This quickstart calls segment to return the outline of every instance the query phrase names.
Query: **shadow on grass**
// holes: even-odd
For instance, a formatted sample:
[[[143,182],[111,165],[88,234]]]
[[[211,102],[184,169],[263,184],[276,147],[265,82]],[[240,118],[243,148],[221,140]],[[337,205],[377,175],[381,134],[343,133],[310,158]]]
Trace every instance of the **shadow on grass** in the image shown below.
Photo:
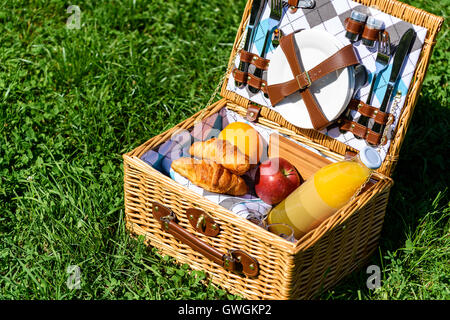
[[[432,96],[432,92],[427,92],[420,98],[413,115],[412,120],[400,152],[400,158],[394,173],[393,178],[395,183],[391,191],[390,200],[386,214],[384,227],[380,244],[383,249],[393,250],[404,245],[406,228],[412,230],[416,229],[420,221],[428,212],[433,210],[432,204],[440,191],[448,201],[447,189],[449,178],[448,166],[449,162],[446,155],[449,149],[448,133],[450,110],[445,106],[441,106],[437,99]]]
[[[441,105],[437,98],[433,98],[433,91],[425,89],[417,104],[400,153],[399,161],[392,177],[395,183],[391,190],[389,202],[379,243],[379,248],[369,260],[367,265],[356,271],[341,281],[339,285],[327,292],[323,292],[320,298],[325,299],[357,299],[361,297],[370,295],[369,290],[366,286],[367,279],[370,275],[366,273],[366,266],[373,264],[381,267],[382,263],[380,255],[384,256],[388,251],[393,252],[404,247],[408,234],[412,234],[418,227],[422,219],[430,212],[434,211],[433,202],[441,191],[440,207],[448,202],[448,189],[449,174],[447,169],[449,162],[446,156],[449,149],[448,131],[450,111],[448,107]]]

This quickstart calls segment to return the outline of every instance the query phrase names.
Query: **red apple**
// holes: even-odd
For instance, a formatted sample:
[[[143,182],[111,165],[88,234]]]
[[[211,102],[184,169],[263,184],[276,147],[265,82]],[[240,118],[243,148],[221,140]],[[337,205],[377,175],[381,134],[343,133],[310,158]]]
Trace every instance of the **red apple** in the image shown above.
[[[270,158],[262,163],[257,170],[255,180],[255,191],[258,197],[266,203],[271,205],[279,203],[283,200],[293,191],[301,185],[301,178],[293,165],[283,158]]]

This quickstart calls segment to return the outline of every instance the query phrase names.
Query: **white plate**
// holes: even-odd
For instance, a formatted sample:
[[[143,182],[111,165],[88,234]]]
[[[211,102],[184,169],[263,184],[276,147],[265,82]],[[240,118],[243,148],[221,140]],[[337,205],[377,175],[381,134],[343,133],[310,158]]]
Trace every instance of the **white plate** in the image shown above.
[[[353,94],[354,88],[354,67],[349,67],[329,74],[318,80],[311,85],[310,89],[316,98],[326,118],[331,121],[336,119],[346,108]],[[311,69],[345,46],[328,32],[320,30],[310,29],[295,33],[294,38],[301,55],[301,60],[306,70]],[[313,128],[307,109],[299,92],[297,92],[289,96],[273,107],[278,112],[289,122],[301,128],[309,129]],[[282,49],[279,45],[272,55],[267,74],[267,81],[268,85],[278,84],[294,79],[291,69]]]

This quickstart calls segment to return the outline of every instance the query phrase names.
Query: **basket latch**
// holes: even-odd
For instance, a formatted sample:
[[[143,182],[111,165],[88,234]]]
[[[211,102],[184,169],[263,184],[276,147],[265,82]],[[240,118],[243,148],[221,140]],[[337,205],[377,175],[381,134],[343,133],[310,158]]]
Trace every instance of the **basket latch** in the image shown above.
[[[218,223],[217,223],[208,215],[202,210],[195,208],[190,208],[186,210],[186,214],[190,223],[195,230],[205,235],[214,237],[218,235],[220,231],[220,227]]]
[[[242,273],[247,276],[254,277],[259,274],[259,266],[257,260],[252,257],[242,250],[229,250],[225,254],[206,242],[200,239],[179,225],[175,215],[170,209],[157,202],[152,202],[152,212],[154,217],[161,225],[162,229],[176,238],[176,239],[192,248],[195,251],[201,254],[210,260],[220,265],[226,269],[233,272]],[[189,211],[194,218],[194,213],[198,215],[199,218],[195,224],[195,227],[202,228],[202,223],[208,219],[205,215],[201,219],[202,210],[191,208]]]

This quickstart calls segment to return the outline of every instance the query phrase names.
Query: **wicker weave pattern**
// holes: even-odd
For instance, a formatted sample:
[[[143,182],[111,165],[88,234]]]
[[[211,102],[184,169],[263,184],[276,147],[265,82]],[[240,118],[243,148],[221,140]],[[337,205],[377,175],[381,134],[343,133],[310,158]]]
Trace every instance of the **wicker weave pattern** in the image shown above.
[[[164,142],[179,130],[192,128],[194,124],[225,107],[245,116],[249,101],[226,90],[226,80],[222,87],[221,94],[224,98],[206,108],[172,128],[152,138],[134,150],[124,155],[124,180],[126,225],[131,234],[144,236],[146,243],[175,258],[179,263],[187,263],[194,269],[206,271],[212,282],[249,299],[287,299],[310,298],[331,287],[348,274],[362,265],[376,249],[381,231],[390,191],[393,181],[388,177],[393,171],[425,74],[437,34],[441,27],[443,19],[394,0],[359,1],[366,6],[375,5],[381,10],[409,22],[426,27],[429,31],[425,43],[398,127],[387,158],[375,176],[379,181],[368,190],[351,201],[334,215],[306,235],[296,243],[290,243],[280,238],[187,189],[143,162],[140,158],[146,151]],[[254,279],[229,272],[205,258],[161,229],[160,224],[152,217],[151,201],[157,201],[174,212],[181,226],[202,240],[224,253],[231,249],[242,249],[258,260],[261,273]],[[276,113],[267,108],[262,108],[257,123],[276,130],[296,140],[311,146],[340,161],[349,147],[316,131],[300,129],[288,123]],[[190,207],[201,208],[220,225],[221,231],[215,238],[205,236],[195,231],[188,221],[185,212]],[[231,64],[238,48],[251,7],[251,0],[246,6],[229,63]]]
[[[241,294],[250,299],[285,299],[310,297],[321,288],[332,286],[338,279],[360,264],[350,256],[344,261],[345,255],[338,252],[360,252],[361,261],[368,257],[377,242],[369,241],[366,232],[372,231],[377,241],[380,231],[392,180],[377,174],[380,181],[370,190],[357,198],[329,219],[294,244],[288,242],[264,230],[248,221],[186,189],[138,159],[144,152],[166,140],[179,129],[190,129],[197,119],[195,115],[177,126],[151,139],[145,144],[124,156],[125,164],[125,200],[127,227],[133,234],[145,236],[147,244],[160,248],[163,253],[175,257],[180,263],[187,263],[194,269],[204,270],[208,272],[213,282],[226,288],[231,292]],[[225,253],[230,249],[242,249],[258,260],[261,268],[260,275],[256,278],[249,278],[228,272],[203,257],[162,230],[159,223],[152,217],[150,201],[157,201],[169,208],[175,213],[181,226],[217,249]],[[219,223],[221,232],[217,238],[209,238],[196,232],[188,222],[185,211],[193,206],[202,209]],[[202,117],[208,117],[225,106],[232,110],[243,111],[238,106],[223,99],[202,112]],[[310,268],[314,268],[314,273],[323,275],[328,267],[336,268],[332,278],[327,277],[324,284],[317,279],[312,282]],[[304,137],[284,128],[273,122],[267,122],[266,125],[301,141]],[[328,243],[330,230],[338,251]],[[349,233],[333,227],[345,225],[347,220]],[[354,236],[359,230],[363,231],[359,238]],[[373,220],[382,221],[377,225],[373,225]],[[378,210],[374,210],[375,204]]]

